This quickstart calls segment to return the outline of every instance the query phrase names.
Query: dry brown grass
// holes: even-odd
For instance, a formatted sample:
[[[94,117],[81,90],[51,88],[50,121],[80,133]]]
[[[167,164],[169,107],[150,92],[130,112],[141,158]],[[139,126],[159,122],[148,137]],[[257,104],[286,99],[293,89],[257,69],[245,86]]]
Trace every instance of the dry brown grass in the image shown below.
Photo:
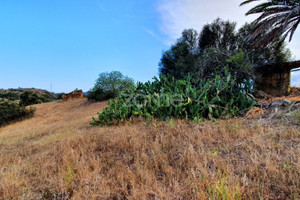
[[[83,99],[66,102],[55,102],[35,106],[37,110],[34,118],[0,128],[0,199],[178,199],[300,199],[300,134],[299,127],[294,127],[279,123],[273,124],[261,123],[257,121],[244,121],[240,119],[221,121],[216,123],[208,122],[197,124],[191,124],[183,121],[155,122],[148,124],[142,121],[113,127],[91,127],[89,123],[92,116],[106,106],[105,102],[92,104]]]

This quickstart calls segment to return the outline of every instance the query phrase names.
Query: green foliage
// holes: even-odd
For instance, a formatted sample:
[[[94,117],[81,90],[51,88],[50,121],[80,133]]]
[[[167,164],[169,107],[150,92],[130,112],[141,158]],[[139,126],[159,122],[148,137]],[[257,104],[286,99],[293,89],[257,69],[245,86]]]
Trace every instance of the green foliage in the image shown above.
[[[113,71],[109,73],[108,72],[100,73],[98,78],[93,88],[89,91],[87,96],[89,100],[94,100],[99,101],[114,98],[118,95],[119,92],[121,92],[127,88],[134,87],[134,80],[128,77],[123,75],[121,72],[117,71]]]
[[[62,99],[62,96],[66,93],[61,92],[63,93],[57,93],[56,95],[58,100]]]
[[[19,105],[19,104],[8,101],[2,101],[4,102],[0,102],[0,126],[4,125],[13,121],[19,120],[25,118],[33,116],[34,112],[33,108],[29,110],[25,109],[25,107]]]
[[[47,102],[47,98],[44,96],[39,96],[36,92],[30,91],[27,91],[23,92],[20,96],[20,102],[19,102],[21,106],[26,106],[35,104],[39,104],[45,102]]]
[[[48,91],[39,89],[31,88],[20,88],[14,89],[10,88],[12,89],[0,89],[0,99],[4,99],[13,101],[20,100],[20,95],[25,92],[28,91],[32,92],[30,93],[35,93],[38,95],[42,102],[47,102],[54,101],[58,99],[56,94],[52,93]]]
[[[219,18],[217,18],[213,23],[204,25],[200,33],[199,38],[199,48],[200,50],[204,50],[209,48],[213,48],[231,51],[235,50],[237,45],[236,40],[237,40],[237,36],[235,32],[236,23],[228,21],[224,21]]]
[[[255,24],[253,23],[247,23],[239,29],[237,33],[237,37],[238,49],[242,49],[248,62],[254,67],[261,66],[266,63],[277,63],[286,62],[291,57],[291,53],[289,49],[287,48],[285,43],[281,43],[278,39],[278,41],[266,46],[260,46],[254,47],[253,44],[248,41],[247,38],[251,33],[255,26]]]
[[[169,74],[175,77],[175,79],[181,79],[189,73],[194,75],[199,79],[211,77],[214,72],[221,69],[228,64],[227,60],[243,51],[243,62],[246,66],[239,65],[235,65],[235,67],[230,67],[229,69],[232,74],[239,74],[240,79],[254,79],[254,68],[262,65],[266,63],[283,62],[288,60],[291,55],[288,49],[285,48],[284,44],[278,42],[276,45],[271,45],[264,47],[254,47],[249,44],[246,37],[250,34],[254,27],[254,24],[246,24],[237,31],[236,30],[236,23],[228,21],[224,21],[220,19],[217,19],[212,23],[205,25],[198,35],[195,30],[191,29],[183,31],[182,35],[174,45],[172,45],[170,49],[164,52],[159,64],[159,70],[161,74],[165,75]]]
[[[300,0],[281,0],[261,1],[261,3],[257,4],[258,0],[246,0],[240,4],[243,5],[255,2],[256,5],[247,12],[246,15],[255,14],[255,15],[260,14],[255,21],[255,26],[248,38],[255,46],[262,46],[271,45],[278,42],[278,38],[282,44],[285,39],[289,34],[289,40],[290,42],[297,28],[300,23]]]
[[[9,92],[5,93],[0,93],[0,98],[7,99],[12,101],[19,100],[19,98],[20,98],[18,94],[12,92]]]
[[[178,80],[173,77],[160,76],[160,78],[154,78],[154,82],[138,83],[136,88],[131,88],[126,90],[117,97],[116,100],[111,99],[108,103],[109,107],[105,108],[102,113],[98,113],[98,119],[93,118],[92,125],[111,125],[126,120],[130,120],[136,117],[142,117],[151,120],[155,118],[163,120],[169,120],[173,118],[185,119],[189,119],[196,122],[203,121],[204,117],[214,121],[217,118],[223,118],[237,116],[243,111],[248,109],[257,103],[250,94],[252,91],[252,84],[248,81],[239,84],[233,76],[229,72],[228,67],[226,67],[221,76],[220,72],[215,76],[214,80],[203,80],[196,85],[193,84],[190,76],[183,80]]]
[[[185,77],[186,75],[194,70],[196,62],[197,62],[198,52],[196,52],[197,48],[197,34],[195,30],[190,29],[188,30],[184,30],[181,38],[179,38],[176,44],[172,45],[170,50],[164,52],[161,59],[159,64],[160,68],[160,70],[159,68],[161,74],[165,75],[169,74],[175,77],[175,79],[181,79]]]
[[[112,93],[108,91],[104,92],[104,90],[100,88],[93,88],[93,89],[89,91],[87,95],[89,101],[90,100],[100,101],[116,97],[112,94]]]
[[[244,52],[240,51],[235,55],[234,55],[228,59],[226,61],[227,66],[229,67],[230,71],[234,73],[235,79],[236,77],[237,82],[242,82],[246,79],[247,81],[249,78],[249,72],[251,72],[252,68],[252,67],[249,63],[245,61],[245,56]]]

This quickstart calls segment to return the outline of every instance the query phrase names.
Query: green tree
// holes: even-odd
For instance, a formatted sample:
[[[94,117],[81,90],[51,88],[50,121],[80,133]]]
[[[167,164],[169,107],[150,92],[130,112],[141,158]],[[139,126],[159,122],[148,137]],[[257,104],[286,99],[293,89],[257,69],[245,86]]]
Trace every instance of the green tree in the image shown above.
[[[20,100],[19,104],[22,106],[26,106],[30,105],[43,103],[43,99],[35,92],[31,91],[27,91],[23,92],[20,96]]]
[[[246,24],[237,31],[235,29],[236,25],[234,22],[224,21],[218,18],[213,22],[204,26],[198,35],[193,29],[183,31],[182,35],[175,44],[171,46],[170,50],[164,52],[159,65],[159,70],[162,75],[170,74],[177,79],[184,77],[187,73],[191,73],[195,78],[195,82],[199,81],[203,78],[213,78],[216,71],[220,72],[225,66],[229,65],[229,69],[233,76],[238,76],[238,79],[254,79],[253,71],[255,67],[260,66],[265,63],[279,62],[283,62],[290,58],[290,53],[283,43],[276,43],[276,45],[268,45],[265,47],[254,47],[247,42],[247,35],[251,32],[254,27],[254,24]],[[227,62],[232,58],[244,59],[243,63],[246,67],[235,64],[233,67],[232,63]]]
[[[177,79],[183,78],[183,77],[193,69],[197,60],[198,55],[198,51],[197,42],[198,35],[196,31],[192,29],[188,29],[183,31],[181,36],[178,40],[176,44],[172,45],[170,50],[164,52],[162,56],[161,60],[159,64],[160,67],[159,70],[161,74],[170,74],[176,78]]]
[[[199,79],[206,78],[213,78],[217,70],[220,73],[225,66],[228,65],[227,60],[238,54],[244,59],[244,53],[240,53],[240,49],[238,47],[238,35],[235,30],[236,26],[236,23],[222,20],[218,18],[211,23],[204,25],[200,33],[199,40],[199,51],[200,53],[196,64],[195,71],[190,73],[196,74]],[[229,66],[229,69],[234,77],[237,74],[241,75],[241,71],[236,67],[241,65],[231,65],[232,67]],[[243,75],[250,74],[249,68],[247,68],[248,72],[244,71]],[[242,76],[241,79],[249,79],[249,76]],[[241,69],[246,70],[246,67]],[[249,62],[245,60],[244,63]]]
[[[265,45],[267,46],[253,46],[247,39],[248,35],[250,35],[256,24],[252,23],[247,23],[239,29],[237,33],[237,39],[238,49],[242,49],[245,54],[245,57],[250,64],[254,67],[260,66],[266,63],[277,63],[286,62],[291,57],[291,53],[289,49],[287,48],[285,43],[281,43],[278,39],[276,43]]]
[[[236,49],[236,37],[237,37],[235,33],[236,23],[228,21],[224,21],[219,18],[217,18],[213,23],[204,25],[200,34],[199,41],[199,48],[200,50],[204,50],[210,48],[214,48],[223,50],[232,51]]]
[[[107,72],[100,73],[98,78],[93,88],[89,91],[87,96],[89,100],[95,100],[99,101],[114,98],[118,95],[119,92],[121,92],[126,89],[134,86],[134,80],[131,78],[122,74],[121,72],[117,71],[113,71],[109,73]]]
[[[278,41],[283,42],[289,34],[289,41],[291,41],[292,37],[300,22],[300,0],[273,0],[271,1],[263,2],[249,10],[245,15],[256,14],[261,14],[254,22],[255,26],[248,38],[255,46],[266,45],[278,42]],[[250,3],[258,1],[259,0],[247,0],[240,4],[242,5],[240,6]]]

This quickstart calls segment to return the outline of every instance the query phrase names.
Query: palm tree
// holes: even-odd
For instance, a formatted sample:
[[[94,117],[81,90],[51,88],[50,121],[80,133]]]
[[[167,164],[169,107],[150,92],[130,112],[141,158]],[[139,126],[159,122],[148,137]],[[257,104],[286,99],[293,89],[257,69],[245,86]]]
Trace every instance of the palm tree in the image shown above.
[[[291,41],[294,33],[298,26],[300,22],[300,0],[268,0],[256,6],[248,11],[245,15],[256,14],[262,14],[253,22],[256,24],[250,35],[248,36],[248,40],[252,42],[255,46],[272,44],[279,41],[282,43],[286,38],[289,34],[289,41]],[[241,6],[249,3],[255,2],[260,0],[247,0],[240,4]]]

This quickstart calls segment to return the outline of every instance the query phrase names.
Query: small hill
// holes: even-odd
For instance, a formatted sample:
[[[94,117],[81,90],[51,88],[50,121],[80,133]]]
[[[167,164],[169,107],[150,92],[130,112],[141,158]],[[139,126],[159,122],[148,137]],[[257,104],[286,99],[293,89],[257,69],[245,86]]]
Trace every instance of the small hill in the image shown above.
[[[0,98],[6,98],[12,100],[19,100],[21,94],[26,91],[31,91],[35,92],[41,96],[45,96],[50,101],[57,100],[57,95],[54,93],[50,92],[46,90],[33,88],[18,88],[14,89],[12,88],[10,89],[0,89]]]
[[[0,199],[150,199],[299,199],[300,177],[300,148],[300,134],[299,127],[288,125],[284,123],[241,119],[221,120],[215,123],[208,121],[201,123],[191,123],[181,120],[173,120],[169,122],[154,121],[149,124],[143,120],[137,120],[129,124],[125,123],[118,126],[104,127],[93,127],[88,124],[93,116],[107,106],[106,102],[89,103],[85,98],[76,100],[58,101],[35,105],[36,110],[35,117],[0,128]]]

